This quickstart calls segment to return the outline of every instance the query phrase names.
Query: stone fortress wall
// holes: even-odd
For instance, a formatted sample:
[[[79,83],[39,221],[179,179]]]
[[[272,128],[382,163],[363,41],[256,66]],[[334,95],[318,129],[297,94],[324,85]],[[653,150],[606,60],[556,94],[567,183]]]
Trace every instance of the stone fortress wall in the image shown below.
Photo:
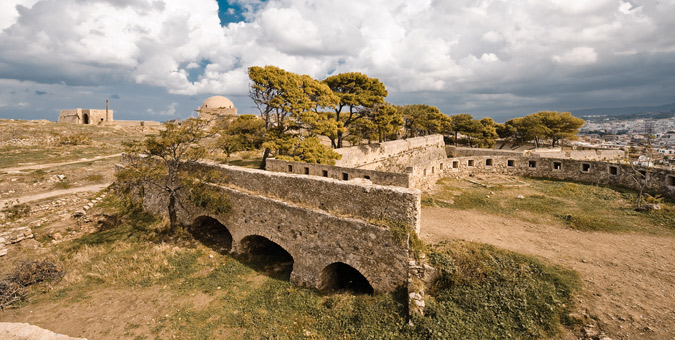
[[[343,159],[338,161],[339,167],[298,163],[294,165],[289,162],[273,161],[272,171],[302,173],[306,167],[310,168],[309,175],[318,175],[327,170],[330,177],[345,180],[360,178],[384,185],[395,185],[408,188],[429,189],[441,178],[452,175],[486,172],[574,181],[605,185],[614,185],[633,189],[637,189],[638,185],[632,177],[635,173],[629,165],[617,163],[626,155],[622,150],[549,150],[536,149],[523,152],[519,151],[467,148],[445,146],[441,135],[435,135],[408,139],[404,141],[395,141],[336,150],[343,155]],[[652,168],[647,171],[647,188],[666,197],[675,198],[675,171],[661,168]],[[363,172],[364,168],[376,170],[370,173]],[[438,151],[443,150],[442,155]]]
[[[273,159],[266,160],[266,171],[291,173],[323,177],[332,179],[353,181],[359,179],[372,182],[372,184],[410,188],[410,176],[406,173],[399,173],[335,166],[281,160]]]
[[[231,233],[233,242],[232,252],[244,252],[244,241],[251,236],[261,236],[277,244],[286,250],[294,259],[291,281],[297,285],[321,288],[325,282],[327,268],[336,263],[343,263],[357,270],[369,281],[375,292],[389,291],[407,284],[409,254],[406,240],[398,240],[385,224],[374,222],[386,220],[403,222],[419,231],[421,207],[419,191],[390,186],[384,186],[303,175],[279,173],[214,164],[200,163],[193,165],[193,171],[215,171],[221,175],[221,181],[210,186],[226,195],[232,207],[229,213],[221,215],[210,212],[196,206],[187,205],[179,208],[178,219],[187,226],[206,217],[216,219]],[[166,195],[147,186],[143,204],[145,208],[155,213],[166,214]]]

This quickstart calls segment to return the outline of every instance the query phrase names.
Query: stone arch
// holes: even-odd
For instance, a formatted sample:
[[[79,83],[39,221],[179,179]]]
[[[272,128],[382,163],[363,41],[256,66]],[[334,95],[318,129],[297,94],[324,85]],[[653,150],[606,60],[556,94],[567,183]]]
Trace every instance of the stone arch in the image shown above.
[[[223,254],[228,253],[232,250],[233,238],[229,229],[217,219],[209,216],[200,216],[193,220],[193,223],[186,229],[195,239],[213,250]]]
[[[336,291],[345,290],[360,294],[373,294],[374,290],[367,278],[359,271],[353,267],[343,262],[334,262],[323,269],[320,274],[320,282],[319,289],[323,291]]]
[[[288,250],[279,243],[264,236],[254,234],[243,237],[239,243],[238,250],[241,256],[250,262],[251,266],[273,277],[285,280],[289,280],[293,270],[294,258]]]
[[[83,116],[83,124],[90,124],[90,118],[88,113],[84,113]]]

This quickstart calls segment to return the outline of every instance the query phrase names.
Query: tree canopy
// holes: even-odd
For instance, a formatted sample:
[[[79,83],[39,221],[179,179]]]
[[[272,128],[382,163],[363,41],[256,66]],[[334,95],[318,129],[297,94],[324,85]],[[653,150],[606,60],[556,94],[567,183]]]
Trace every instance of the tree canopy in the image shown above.
[[[448,116],[442,113],[437,107],[423,104],[417,104],[413,105],[409,105],[399,106],[398,109],[403,117],[405,124],[405,137],[414,137],[435,134],[450,134],[452,130],[452,119]]]
[[[574,139],[585,122],[583,119],[572,116],[570,112],[545,111],[541,111],[524,117],[515,118],[506,122],[500,132],[500,137],[505,138],[510,138],[519,143],[534,141],[536,147],[540,147],[542,141],[547,139],[551,141],[552,147],[566,139],[570,140]]]
[[[366,117],[370,110],[374,109],[378,105],[384,104],[386,98],[388,93],[384,85],[376,78],[371,78],[364,74],[356,72],[337,74],[325,79],[321,82],[327,85],[339,99],[338,103],[334,108],[335,114],[330,117],[335,120],[337,131],[336,129],[335,138],[331,140],[333,147],[338,148],[342,148],[345,135],[349,133],[349,128],[355,122]]]

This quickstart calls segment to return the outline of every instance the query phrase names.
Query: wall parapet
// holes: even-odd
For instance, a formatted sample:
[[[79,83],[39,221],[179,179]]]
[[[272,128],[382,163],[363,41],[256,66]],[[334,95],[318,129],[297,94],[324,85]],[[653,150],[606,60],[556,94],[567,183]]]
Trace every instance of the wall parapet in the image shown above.
[[[383,171],[404,172],[403,170],[412,163],[418,163],[430,159],[434,159],[445,158],[444,143],[442,135],[430,135],[428,136],[418,137],[401,140],[390,141],[376,144],[362,145],[336,149],[334,150],[342,155],[342,158],[336,162],[336,165],[342,167],[372,169]]]
[[[584,160],[544,157],[538,154],[529,156],[524,155],[512,156],[495,155],[493,156],[479,155],[449,158],[447,162],[451,166],[446,169],[445,174],[476,173],[494,173],[561,180],[567,180],[588,183],[623,187],[636,190],[640,188],[634,178],[638,175],[629,164],[590,160]],[[638,168],[637,171],[644,171],[646,178],[646,189],[670,198],[675,198],[675,171],[661,168]]]
[[[267,171],[299,174],[329,178],[346,181],[361,179],[369,181],[373,184],[406,188],[410,188],[410,175],[406,173],[397,173],[344,167],[336,166],[289,161],[274,159],[269,159],[265,162]]]

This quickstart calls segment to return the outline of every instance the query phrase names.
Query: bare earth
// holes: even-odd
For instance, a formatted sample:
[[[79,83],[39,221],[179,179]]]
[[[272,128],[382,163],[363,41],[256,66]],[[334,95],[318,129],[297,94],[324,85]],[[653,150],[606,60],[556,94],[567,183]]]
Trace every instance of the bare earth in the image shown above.
[[[486,243],[517,252],[532,255],[577,271],[582,276],[583,292],[578,305],[592,317],[597,317],[598,327],[613,339],[675,339],[675,237],[667,235],[649,235],[633,233],[580,232],[561,226],[540,225],[520,220],[494,216],[474,211],[464,211],[444,208],[432,207],[423,209],[421,236],[425,241],[433,243],[444,240],[457,239]]]
[[[37,164],[21,165],[23,166],[8,168],[4,168],[0,169],[0,171],[7,172],[7,173],[23,171],[24,170],[34,170],[43,169],[67,165],[82,163],[87,163],[98,160],[117,157],[122,156],[121,152],[116,154],[102,156],[98,156],[91,158],[84,158],[79,160],[64,162],[55,163]]]
[[[10,199],[0,200],[0,207],[10,203],[26,203],[45,199],[64,196],[82,192],[96,192],[101,190],[105,188],[111,184],[109,183],[102,184],[98,184],[80,187],[68,188],[70,189],[55,190],[44,193],[35,194],[13,198]]]

